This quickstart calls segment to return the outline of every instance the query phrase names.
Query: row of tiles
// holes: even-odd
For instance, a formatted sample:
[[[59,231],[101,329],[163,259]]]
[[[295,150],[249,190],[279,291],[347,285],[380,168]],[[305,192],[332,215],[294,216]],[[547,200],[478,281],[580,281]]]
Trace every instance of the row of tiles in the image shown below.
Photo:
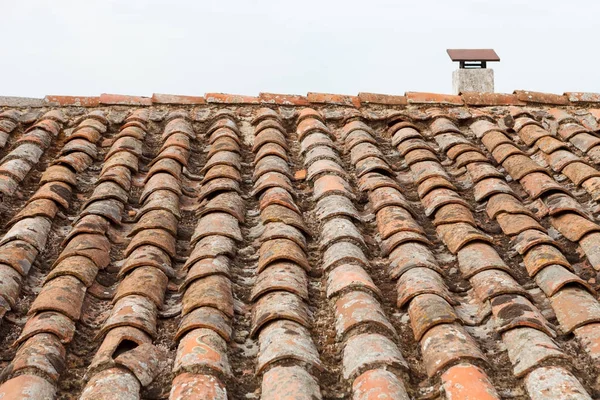
[[[330,165],[323,165],[323,163],[318,163],[313,160],[324,161],[330,159],[339,160],[339,158],[332,149],[331,142],[331,136],[327,139],[328,130],[317,117],[309,118],[301,115],[299,126],[298,125],[299,136],[301,140],[302,151],[307,154],[306,166],[309,174],[314,182],[314,200],[317,201],[317,208],[328,208],[324,206],[319,207],[318,203],[323,200],[327,200],[330,204],[329,209],[332,209],[331,205],[334,205],[333,209],[338,210],[342,210],[345,208],[338,205],[344,203],[349,204],[341,198],[351,199],[353,198],[352,191],[347,189],[347,183],[336,178],[340,178],[339,173],[339,163],[337,167]],[[288,188],[287,192],[291,195],[294,193],[291,185],[289,181],[289,173],[286,174],[286,170],[281,171],[280,167],[276,161],[267,157],[271,154],[276,154],[281,155],[281,148],[286,149],[280,145],[285,143],[285,139],[281,133],[278,136],[277,132],[278,128],[272,127],[268,129],[263,127],[259,130],[257,126],[257,139],[264,135],[266,133],[274,139],[268,140],[259,139],[255,143],[255,149],[257,152],[257,157],[258,161],[263,160],[267,160],[262,163],[257,163],[256,168],[259,172],[255,175],[257,179],[254,195],[259,195],[267,188],[273,187]],[[365,139],[365,133],[369,134],[368,128],[361,126],[360,129],[354,129],[346,135],[352,137],[346,142],[350,143],[349,148],[350,154],[354,150],[353,164],[356,169],[357,176],[360,178],[366,177],[363,181],[373,180],[373,176],[368,174],[376,173],[380,170],[389,174],[390,170],[386,168],[385,161],[382,157],[373,156],[373,154],[377,155],[377,149],[374,150],[370,148],[365,152],[365,150],[360,150],[366,146],[357,146],[363,143],[368,143],[369,141]],[[220,177],[203,182],[208,184],[206,185],[203,184],[203,193],[200,198],[205,198],[214,193],[221,193],[229,191],[235,192],[239,191],[239,181],[237,186],[234,178],[230,181],[222,179],[219,170],[219,174],[215,175]],[[220,154],[222,152],[218,152],[213,153],[209,160],[205,169],[207,171],[206,176],[211,169],[219,166],[232,167],[232,166],[236,167],[239,173],[239,162],[233,161],[230,153],[235,153],[235,148],[233,152],[225,150]],[[232,140],[223,141],[224,148],[232,149],[232,143],[236,141],[231,133],[236,131],[233,128],[235,125],[231,119],[225,118],[221,124],[226,125],[230,125],[230,129],[224,129],[223,132],[230,132],[221,136],[226,136]],[[385,211],[380,218],[378,213],[378,222],[382,219],[382,234],[385,239],[396,234],[404,232],[402,229],[391,233],[385,231]],[[335,254],[342,254],[343,257],[349,257],[346,255],[351,254],[356,255],[357,251],[353,249],[349,250],[348,245],[342,245],[346,248],[341,252],[337,251],[330,253]],[[226,223],[230,222],[228,218],[216,212],[210,212],[205,214],[207,217],[212,215],[211,214],[218,214],[218,219],[212,220],[219,222]],[[416,170],[416,181],[425,182],[431,179],[440,177],[436,175],[429,176],[423,181],[419,175],[419,170],[417,165]],[[132,162],[128,161],[124,161],[113,165],[116,167],[127,167],[124,169],[132,168]],[[221,232],[224,233],[224,237],[232,236],[232,232],[235,232],[235,229],[231,229],[232,225],[229,225]],[[395,239],[400,241],[400,243],[410,243],[412,244],[422,242],[420,238],[407,241],[403,239]],[[284,258],[283,254],[294,254],[294,252],[289,250],[289,244],[286,248],[277,255]],[[347,227],[347,223],[342,221],[346,221],[346,219],[341,219],[338,221],[334,218],[331,223],[335,225],[332,226],[343,224]],[[439,207],[439,204],[433,207],[426,207],[426,209],[431,209],[430,215],[437,215],[438,211],[436,207]],[[163,235],[160,240],[156,240],[155,244],[159,243],[165,247],[164,243],[168,243]],[[403,220],[403,218],[394,217],[390,219],[391,223],[396,223]],[[326,265],[326,269],[331,268],[337,264],[337,261],[332,261]],[[168,159],[174,159],[184,162],[185,158],[185,154],[184,157],[175,156],[174,158],[166,157]],[[388,245],[388,253],[392,253],[395,249],[392,241],[392,245]],[[263,126],[271,124],[268,121],[274,118],[268,118],[262,121]],[[365,258],[366,257],[357,255],[354,259],[364,262]],[[420,270],[420,275],[416,276],[417,279],[428,275],[422,270]],[[233,207],[237,211],[231,215],[235,215],[240,216],[239,207]],[[444,297],[439,295],[445,293],[442,291],[436,291],[435,293],[442,299]],[[366,344],[375,344],[377,340],[369,340]],[[120,176],[117,180],[122,183],[124,182],[123,176]],[[389,360],[395,360],[398,364],[398,357],[390,357]],[[259,157],[260,151],[262,147],[265,147],[263,154]],[[426,190],[432,190],[429,184],[424,186]],[[168,207],[169,209],[174,210],[174,215],[175,215],[177,207]],[[468,167],[471,164],[476,164],[475,161],[464,164]],[[397,274],[396,277],[401,279],[405,274]],[[441,187],[445,187],[448,185],[443,183],[437,183],[437,185],[441,185]],[[468,239],[472,241],[481,241],[481,237],[476,239]],[[414,318],[415,323],[420,322],[420,318]],[[351,208],[345,207],[346,209],[350,208],[349,215],[355,214],[353,213]],[[202,240],[205,236],[200,235],[201,237],[195,238]],[[214,186],[214,188],[209,190],[204,188]],[[263,146],[257,146],[256,143],[263,143]],[[396,212],[400,211],[392,209],[387,211]],[[211,130],[213,134],[220,129]],[[315,158],[311,158],[307,155],[310,153]],[[260,182],[261,177],[266,175],[262,182]],[[332,238],[331,241],[336,243],[336,238]],[[347,276],[347,274],[337,274],[340,276]],[[400,306],[404,305],[407,301],[400,303]],[[323,220],[327,222],[327,217],[324,216]],[[185,149],[185,146],[180,146],[175,146]],[[303,265],[302,258],[298,258],[302,264]],[[446,203],[454,204],[457,202],[447,202]],[[278,148],[272,145],[276,144],[280,147]],[[482,161],[481,159],[477,159],[477,163]],[[383,211],[391,207],[384,207]],[[218,226],[218,224],[213,224],[209,226]],[[234,235],[233,239],[237,239],[237,235]],[[116,152],[116,154],[125,152],[124,151]],[[323,153],[327,153],[328,156],[323,156]],[[402,154],[403,151],[400,147],[399,150]],[[122,197],[112,194],[118,198],[122,198]],[[333,268],[332,272],[337,270],[337,268]],[[278,156],[276,157],[285,160],[284,158]],[[227,176],[230,171],[225,173],[225,176]],[[370,183],[365,183],[369,188]],[[385,321],[380,323],[385,326]],[[433,121],[441,121],[439,118]],[[275,180],[275,184],[269,182]],[[387,186],[381,185],[381,189]],[[344,196],[339,197],[340,192]],[[347,376],[353,376],[350,372]],[[390,375],[387,379],[393,379]],[[296,221],[295,225],[299,225],[300,224]],[[477,165],[478,169],[483,167]],[[205,226],[209,224],[198,224]],[[208,237],[216,235],[209,234]],[[274,172],[280,175],[273,175]],[[428,193],[424,192],[423,197]],[[281,216],[274,217],[281,219]],[[297,217],[290,220],[297,220]],[[399,146],[402,142],[401,140],[398,144]],[[233,200],[234,205],[237,200]],[[110,213],[110,215],[115,215],[115,213]],[[346,235],[346,230],[342,232]],[[459,244],[458,247],[465,246]],[[413,287],[413,285],[408,285],[408,287]],[[305,378],[304,382],[309,382]],[[264,164],[264,167],[263,167],[259,164]],[[438,280],[435,277],[433,281]],[[414,132],[410,132],[410,134],[414,134]],[[311,174],[311,166],[313,171]],[[278,214],[276,212],[270,214]],[[453,229],[457,229],[457,227],[453,227]],[[270,241],[266,241],[267,245]],[[343,241],[339,244],[347,242]],[[463,152],[468,154],[468,151]],[[434,158],[436,156],[432,153]],[[448,224],[441,224],[442,226]],[[415,151],[420,149],[416,148]],[[407,157],[408,160],[411,157]],[[373,160],[377,159],[381,161]],[[210,218],[214,218],[214,215]],[[293,235],[296,237],[299,235]],[[204,292],[202,289],[200,292]],[[209,378],[203,378],[204,380]],[[221,134],[215,135],[220,136]],[[407,153],[404,154],[406,157]],[[174,191],[176,194],[177,190]],[[307,112],[306,114],[311,114]],[[374,158],[370,160],[369,158]],[[375,184],[376,186],[380,184]],[[293,224],[289,226],[294,226]],[[392,228],[393,230],[397,228]]]
[[[450,251],[458,256],[459,267],[474,289],[482,303],[490,300],[498,331],[501,332],[517,377],[530,373],[526,384],[531,397],[538,398],[540,387],[537,380],[547,375],[563,376],[564,393],[579,393],[586,399],[585,390],[568,371],[540,369],[542,361],[562,355],[549,336],[541,332],[550,325],[528,298],[529,293],[505,272],[508,268],[490,244],[492,239],[478,229],[468,202],[460,198],[438,160],[435,152],[423,139],[414,125],[401,122],[391,128],[392,140],[409,165],[427,216],[433,217],[438,233]],[[376,213],[383,254],[390,254],[391,267],[400,266],[400,271],[391,268],[392,277],[398,276],[398,307],[408,304],[415,339],[421,340],[421,350],[428,373],[433,376],[447,365],[463,360],[485,360],[469,335],[452,326],[459,318],[451,306],[453,299],[440,276],[441,271],[428,248],[429,243],[422,229],[411,217],[410,208],[394,182],[389,179],[390,170],[365,125],[360,122],[352,122],[343,129],[342,136],[348,138],[350,156],[358,177],[367,176],[379,182],[369,196]],[[488,379],[483,378],[466,384],[443,382],[447,395],[453,398],[477,392],[480,398],[498,398]],[[445,150],[459,144],[466,145],[456,149],[451,160],[478,148],[460,140],[454,140]],[[360,161],[370,164],[371,168],[361,168]],[[438,143],[443,150],[444,138],[435,136],[443,143]],[[473,163],[483,162],[483,159],[475,157]],[[561,393],[552,392],[552,396],[559,398]],[[474,164],[472,168],[481,169],[482,165]],[[453,371],[451,367],[442,378]],[[527,347],[533,341],[536,347]],[[485,200],[492,191],[480,200]]]
[[[600,102],[600,94],[583,92],[567,92],[561,95],[555,94],[521,90],[516,90],[512,94],[496,93],[469,92],[458,95],[418,92],[407,92],[403,95],[396,95],[362,92],[357,95],[348,95],[310,92],[306,95],[266,93],[261,93],[257,96],[253,96],[219,93],[207,93],[203,96],[174,95],[170,94],[154,94],[150,97],[112,94],[102,94],[98,96],[79,96],[47,95],[42,99],[14,97],[4,97],[0,99],[0,104],[4,106],[19,107],[67,106],[88,107],[96,107],[104,105],[148,106],[155,105],[192,105],[217,104],[251,105],[272,104],[303,107],[322,104],[354,107],[358,108],[370,104],[392,106],[405,106],[411,104],[430,104],[480,106],[498,106],[536,104],[551,105],[563,105],[593,104]]]
[[[490,302],[497,329],[502,335],[516,377],[526,376],[526,386],[531,398],[544,398],[540,392],[540,379],[547,373],[562,377],[564,393],[552,392],[553,398],[566,398],[574,393],[583,398],[589,398],[582,386],[570,373],[563,369],[549,371],[541,366],[548,361],[567,357],[552,339],[556,335],[551,326],[532,302],[529,293],[510,276],[514,273],[492,247],[493,239],[480,229],[470,209],[470,204],[462,198],[441,165],[436,154],[414,126],[401,123],[392,140],[410,166],[426,215],[433,217],[438,234],[449,250],[457,256],[459,268],[464,278],[469,280],[476,294],[481,300]],[[473,192],[476,202],[487,202],[487,215],[497,222],[523,258],[527,272],[549,298],[564,332],[570,332],[576,326],[591,324],[586,332],[594,332],[598,314],[598,305],[587,284],[569,271],[571,267],[552,239],[545,234],[545,230],[535,219],[483,152],[468,139],[450,120],[440,117],[431,121],[429,135],[457,169],[464,168],[474,184]],[[534,199],[540,195],[537,186],[541,178],[527,175],[515,176],[528,165],[529,158],[511,158],[523,155],[516,152],[501,160],[488,148],[499,163],[509,160],[502,165],[513,179],[519,179],[526,192]],[[476,121],[471,127],[475,133],[483,131],[479,137],[485,142],[487,133],[495,137],[501,134],[508,140],[497,126],[488,121]],[[439,318],[449,318],[450,314],[439,309]],[[587,349],[593,357],[596,349],[588,343]],[[572,314],[574,304],[582,307],[577,314]],[[441,295],[448,293],[439,287],[434,290]],[[579,288],[571,288],[572,284],[580,284]],[[565,361],[557,361],[559,366]]]
[[[65,117],[61,112],[53,110],[46,113],[17,140],[12,149],[0,162],[0,189],[3,199],[10,197],[14,194],[21,183],[31,170],[40,160],[45,151],[50,147],[66,121]],[[18,126],[18,113],[12,112],[6,112],[0,115],[1,127],[0,147],[5,147],[10,133]],[[64,154],[81,150],[81,140],[74,140],[63,150]],[[43,179],[42,184],[52,181],[52,170]],[[93,144],[84,141],[83,147],[87,146],[86,150],[92,151]]]
[[[115,306],[99,332],[105,337],[87,371],[88,382],[80,398],[85,399],[107,398],[114,395],[114,387],[120,388],[118,396],[125,398],[138,398],[142,388],[150,384],[160,371],[159,365],[164,361],[164,355],[153,343],[157,335],[158,310],[164,307],[164,300],[169,279],[175,275],[172,262],[177,256],[176,242],[178,223],[181,218],[180,207],[181,185],[183,168],[187,166],[191,149],[191,141],[195,139],[195,132],[184,114],[174,112],[169,115],[161,140],[161,146],[156,157],[148,164],[149,168],[139,200],[140,207],[135,216],[135,223],[129,234],[131,239],[123,254],[124,262],[119,271],[121,277],[112,300]],[[117,166],[130,166],[132,173],[137,171],[139,152],[125,151],[128,161]]]
[[[147,112],[132,112],[107,155],[94,190],[83,206],[62,245],[63,250],[54,262],[51,272],[47,276],[39,293],[28,311],[28,319],[15,345],[19,346],[16,355],[6,369],[12,377],[3,384],[4,395],[10,398],[21,398],[29,394],[32,398],[54,398],[58,381],[66,365],[66,352],[75,334],[76,324],[80,319],[86,292],[92,293],[97,286],[95,279],[100,270],[106,269],[110,263],[110,244],[107,234],[110,224],[119,224],[124,207],[128,200],[132,174],[137,171],[137,160],[141,152],[141,143],[144,137]],[[107,129],[108,122],[100,112],[88,115],[68,138],[53,165],[46,170],[45,175],[52,169],[56,169],[52,175],[53,179],[47,192],[55,195],[43,198],[44,202],[40,204],[35,194],[13,220],[14,224],[2,240],[10,239],[16,248],[22,248],[21,240],[35,245],[40,251],[43,247],[58,208],[65,210],[69,205],[69,195],[76,186],[76,175],[83,173],[97,156],[96,144]],[[119,327],[132,314],[137,314],[137,309],[126,312],[132,297],[125,291],[117,297],[113,316],[107,320],[101,334],[107,334],[103,347],[119,344],[110,343],[112,328]],[[121,358],[107,360],[107,356],[94,358],[92,365],[104,363],[123,365],[133,370],[142,381],[147,373],[127,351]],[[38,253],[28,254],[29,267]],[[75,150],[72,146],[73,142],[78,144]],[[18,296],[18,286],[13,293]],[[145,348],[145,354],[153,354]]]
[[[456,106],[446,106],[442,109],[435,105],[402,109],[390,107],[365,108],[360,109],[336,106],[324,106],[317,109],[329,123],[336,123],[354,118],[361,118],[374,123],[385,122],[401,118],[407,120],[424,122],[443,112],[450,118],[461,122],[486,116],[493,116],[503,123],[511,123],[504,120],[508,115],[523,112],[533,115],[539,121],[543,119],[555,127],[557,123],[555,116],[565,114],[589,130],[596,131],[600,129],[597,119],[600,115],[600,109],[592,108],[579,108],[565,107],[559,108],[548,106],[500,106],[481,109]],[[3,136],[7,136],[16,124],[28,125],[40,120],[48,108],[18,110],[8,107],[0,117],[0,130]],[[213,107],[187,109],[187,115],[193,122],[210,123],[213,117],[219,110],[228,109],[242,119],[249,119],[261,108],[236,106],[229,107],[217,105]],[[121,125],[129,113],[132,107],[108,107],[95,110],[97,112],[103,112],[107,120],[113,125]],[[149,120],[158,123],[163,122],[167,116],[174,108],[170,106],[163,107],[148,107]],[[275,104],[271,105],[285,121],[295,122],[301,110]],[[60,111],[61,115],[60,119],[75,119],[75,123],[86,114],[86,109],[63,107],[53,111]]]

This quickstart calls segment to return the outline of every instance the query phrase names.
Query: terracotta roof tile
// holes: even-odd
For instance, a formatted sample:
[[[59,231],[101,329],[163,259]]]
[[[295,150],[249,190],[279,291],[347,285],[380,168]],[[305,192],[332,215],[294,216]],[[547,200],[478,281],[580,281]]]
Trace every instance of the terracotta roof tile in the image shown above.
[[[417,92],[406,92],[405,95],[409,104],[434,104],[457,105],[463,105],[463,101],[461,97],[457,95],[447,95],[431,93]]]
[[[459,364],[450,368],[442,375],[443,387],[446,394],[449,398],[468,399],[495,400],[500,398],[489,379],[479,367],[469,364]]]
[[[204,97],[207,103],[230,104],[259,104],[260,102],[259,98],[250,96],[229,94],[221,93],[205,93]]]
[[[0,386],[0,395],[9,398],[52,398],[55,396],[56,388],[51,382],[39,376],[27,374],[19,375],[7,381]]]
[[[382,368],[370,370],[362,374],[354,380],[352,388],[355,398],[362,400],[373,398],[384,398],[386,397],[401,400],[408,400],[409,398],[404,385],[400,379],[393,373]]]
[[[299,399],[306,398],[319,399],[321,396],[319,386],[315,378],[308,373],[303,368],[295,366],[285,367],[273,367],[263,375],[261,396],[266,400],[274,400],[284,396],[288,396]]]
[[[526,103],[518,99],[515,94],[492,93],[472,92],[463,92],[461,96],[465,104],[471,106],[494,106],[517,105],[525,105]]]
[[[307,98],[310,103],[321,104],[326,104],[339,105],[359,107],[360,103],[358,96],[342,95],[336,94],[320,93],[310,92],[307,94]]]
[[[594,277],[600,266],[600,229],[593,215],[600,197],[600,142],[596,139],[593,95],[568,93],[563,96],[518,92],[511,94],[464,93],[461,97],[410,92],[403,97],[365,93],[349,96],[310,93],[307,97],[262,93],[257,97],[209,94],[205,98],[154,94],[153,99],[105,94],[90,104],[77,97],[47,96],[44,108],[25,113],[26,101],[17,102],[0,113],[0,189],[4,194],[0,213],[7,223],[0,233],[0,313],[6,333],[0,341],[7,349],[0,392],[15,397],[31,392],[38,397],[91,398],[122,396],[242,398],[255,394],[271,400],[282,396],[367,399],[376,395],[402,399],[423,396],[494,399],[507,393],[529,393],[533,399],[566,398],[565,391],[583,398],[598,397],[593,382],[600,369],[597,331],[600,315]],[[81,116],[72,106],[88,107]],[[588,367],[574,371],[584,361]]]
[[[595,103],[600,102],[600,93],[580,92],[566,92],[565,94],[571,102],[577,103],[581,102],[586,103]]]
[[[536,329],[526,328],[518,328],[506,332],[502,335],[507,344],[508,354],[515,367],[514,372],[516,376],[523,376],[535,368],[540,364],[550,359],[568,359],[566,355],[561,351],[551,338]]]
[[[555,367],[543,367],[535,370],[526,378],[525,383],[528,392],[533,400],[565,399],[570,398],[575,399],[588,400],[592,398],[576,377],[567,370],[563,368]]]
[[[360,102],[364,104],[370,104],[393,105],[406,105],[408,104],[406,96],[395,95],[383,94],[360,92],[358,95]]]
[[[52,105],[59,106],[70,106],[91,107],[95,107],[99,106],[100,102],[100,97],[98,96],[93,97],[79,96],[64,96],[52,95],[48,95],[43,99],[47,102]]]
[[[108,94],[104,93],[100,95],[99,101],[101,105],[117,105],[144,106],[148,106],[152,105],[152,99],[148,97],[136,96],[123,95],[115,94]]]
[[[189,104],[198,105],[205,104],[206,102],[205,98],[201,96],[184,96],[180,95],[160,94],[154,93],[151,99],[153,104],[178,104],[185,105]]]
[[[514,93],[520,101],[528,103],[550,104],[557,105],[567,105],[569,100],[567,96],[554,94],[535,92],[531,91],[517,90]]]
[[[34,107],[38,108],[47,106],[47,102],[43,99],[37,98],[33,98],[10,96],[0,96],[0,106],[5,107]]]
[[[263,103],[272,104],[293,106],[308,106],[310,103],[306,96],[296,95],[283,94],[267,93],[262,92],[259,94],[259,98]]]

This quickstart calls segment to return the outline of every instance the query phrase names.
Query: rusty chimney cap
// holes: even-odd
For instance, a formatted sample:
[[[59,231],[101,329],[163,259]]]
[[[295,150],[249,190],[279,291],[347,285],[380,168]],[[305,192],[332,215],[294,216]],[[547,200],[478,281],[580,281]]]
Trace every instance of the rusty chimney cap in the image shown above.
[[[496,62],[501,61],[499,57],[493,49],[447,49],[448,54],[453,61],[481,61]]]
[[[459,62],[459,69],[474,69],[487,68],[487,62],[493,62],[500,61],[499,57],[493,49],[447,49],[447,53],[453,61]]]

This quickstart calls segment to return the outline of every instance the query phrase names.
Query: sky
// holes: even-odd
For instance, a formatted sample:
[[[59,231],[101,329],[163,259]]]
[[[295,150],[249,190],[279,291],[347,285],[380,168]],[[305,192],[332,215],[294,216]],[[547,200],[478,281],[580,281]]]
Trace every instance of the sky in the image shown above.
[[[196,95],[212,92],[253,95],[263,92],[305,95],[308,91],[345,94],[364,92],[403,94],[407,91],[452,93],[452,71],[457,68],[445,52],[446,48],[494,48],[502,62],[488,64],[495,72],[496,92],[511,93],[517,89],[557,93],[568,91],[600,92],[598,69],[600,54],[596,48],[600,2],[577,0],[566,1],[402,0],[289,1],[129,0],[34,0],[20,1],[0,0],[1,23],[0,96],[42,97],[48,94],[89,96],[110,93],[149,96],[153,93]]]

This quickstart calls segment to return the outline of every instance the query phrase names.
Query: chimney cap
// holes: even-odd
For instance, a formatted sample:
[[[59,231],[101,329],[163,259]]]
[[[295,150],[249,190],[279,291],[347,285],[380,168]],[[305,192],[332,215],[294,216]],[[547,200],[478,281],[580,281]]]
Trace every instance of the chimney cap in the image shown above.
[[[494,62],[501,61],[499,57],[493,49],[447,49],[448,54],[453,61],[463,62],[466,61],[477,61]]]

